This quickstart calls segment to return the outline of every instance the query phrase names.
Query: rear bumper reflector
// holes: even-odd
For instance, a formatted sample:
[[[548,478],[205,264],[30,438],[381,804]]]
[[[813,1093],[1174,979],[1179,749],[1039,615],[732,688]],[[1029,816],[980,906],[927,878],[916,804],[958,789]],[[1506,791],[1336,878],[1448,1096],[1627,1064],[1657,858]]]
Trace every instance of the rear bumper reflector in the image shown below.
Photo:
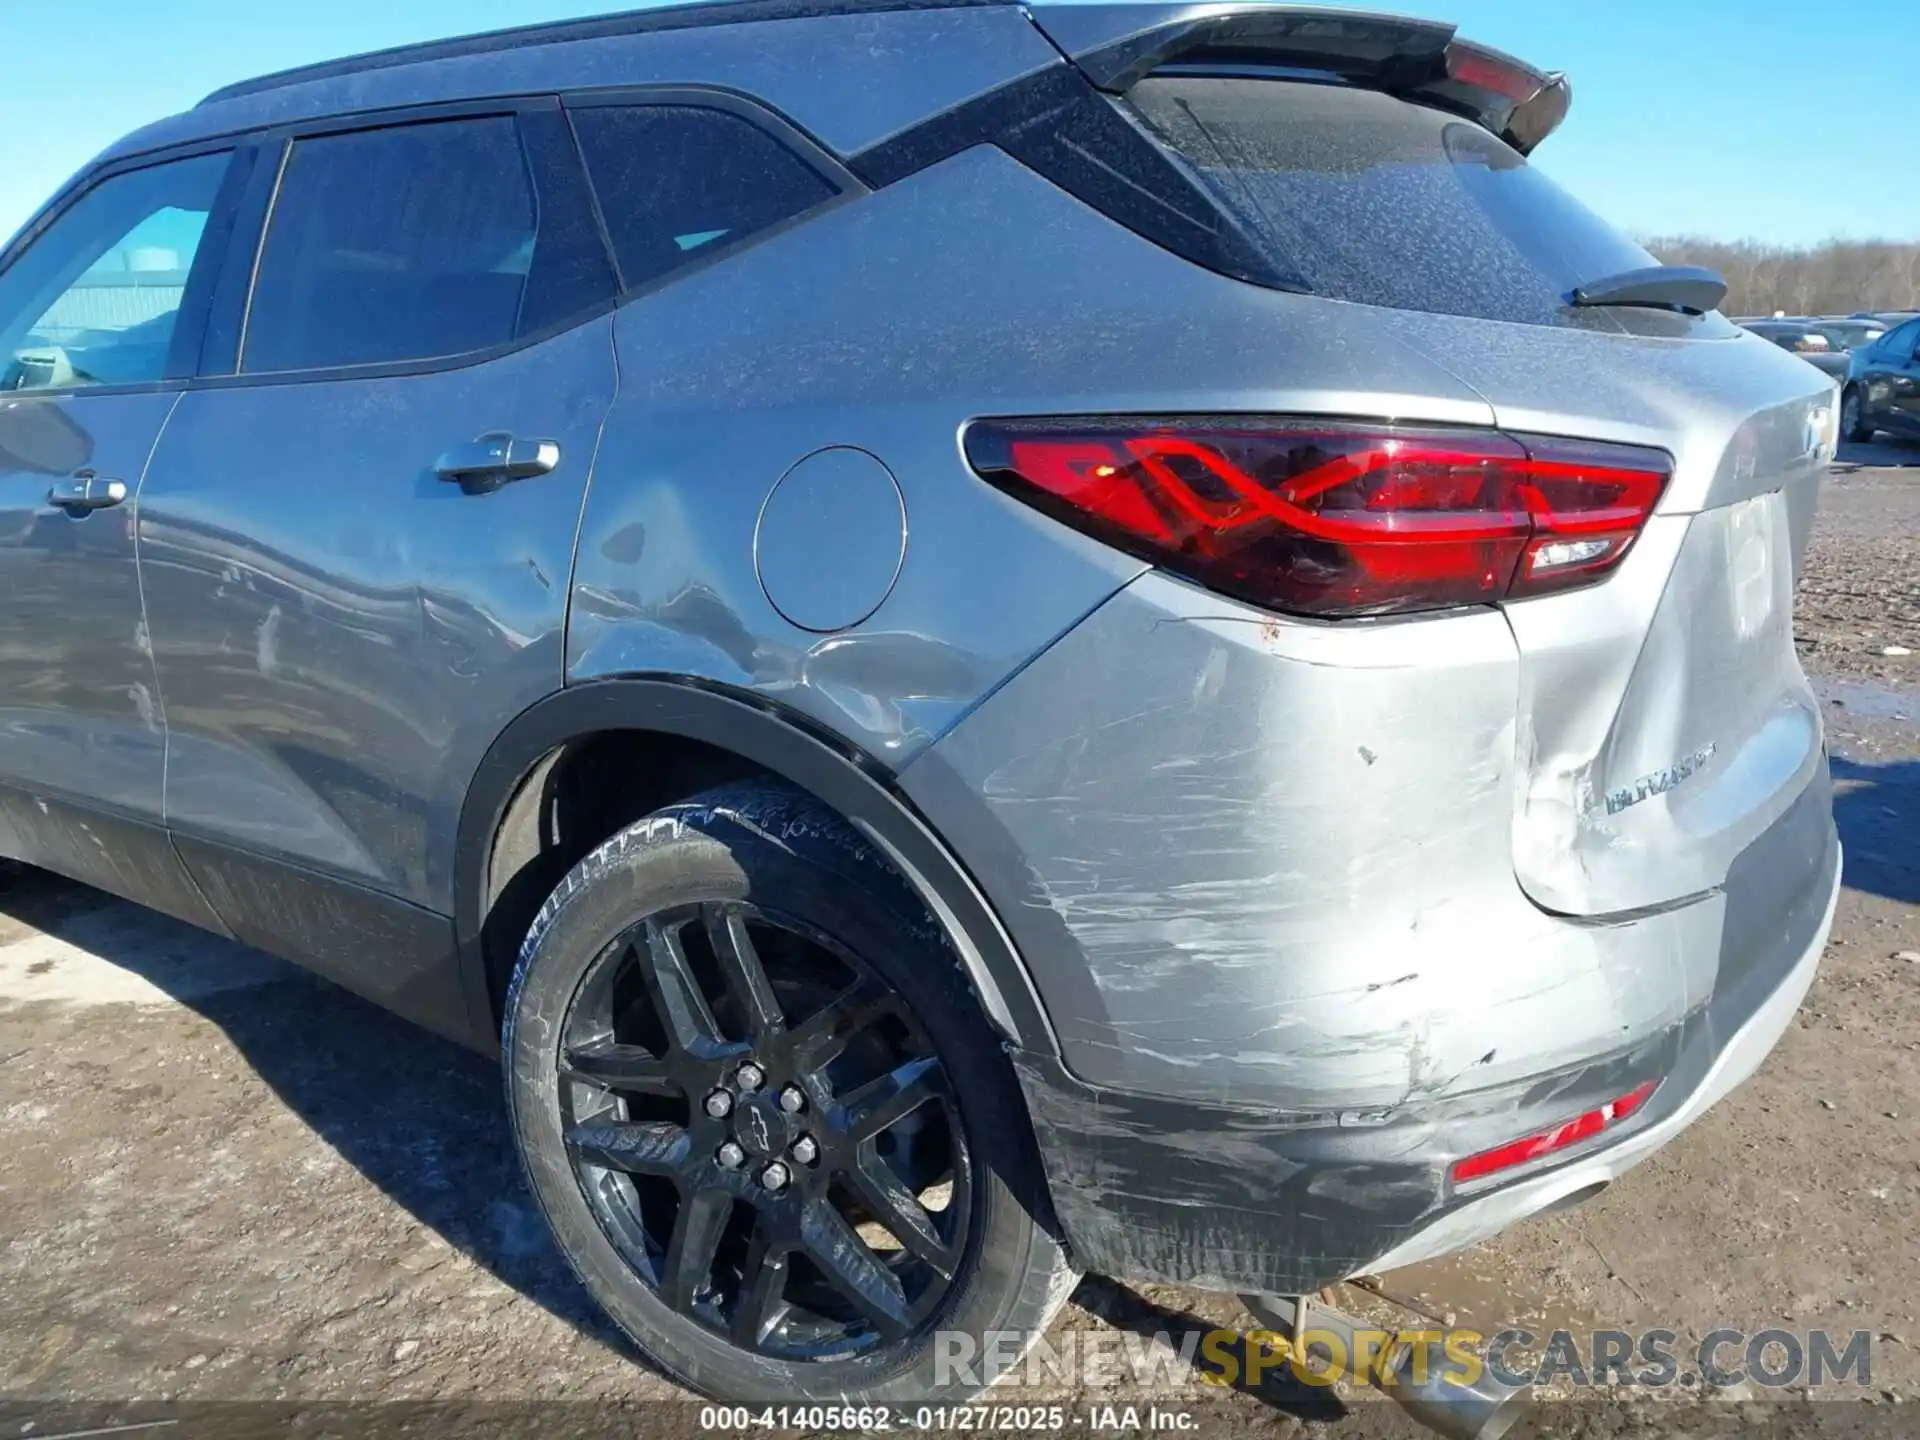
[[[1569,1148],[1595,1136],[1641,1109],[1659,1087],[1659,1080],[1650,1080],[1605,1105],[1577,1116],[1551,1128],[1464,1159],[1454,1164],[1450,1173],[1455,1184],[1477,1180],[1497,1172],[1522,1166],[1555,1152]]]

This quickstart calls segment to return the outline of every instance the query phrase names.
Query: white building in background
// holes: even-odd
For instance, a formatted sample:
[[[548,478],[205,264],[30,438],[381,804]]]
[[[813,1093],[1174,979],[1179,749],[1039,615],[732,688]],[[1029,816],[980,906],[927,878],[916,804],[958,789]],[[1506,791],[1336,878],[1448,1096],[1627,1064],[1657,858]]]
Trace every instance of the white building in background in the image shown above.
[[[32,331],[37,338],[54,345],[72,345],[87,331],[120,331],[177,310],[181,305],[188,274],[177,251],[155,247],[140,247],[116,252],[92,266],[46,313]]]

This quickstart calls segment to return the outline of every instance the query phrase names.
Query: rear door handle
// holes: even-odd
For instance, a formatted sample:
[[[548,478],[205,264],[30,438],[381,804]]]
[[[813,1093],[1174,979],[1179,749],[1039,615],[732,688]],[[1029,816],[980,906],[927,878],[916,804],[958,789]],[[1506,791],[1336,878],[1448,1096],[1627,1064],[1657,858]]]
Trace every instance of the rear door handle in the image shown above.
[[[505,432],[489,432],[470,442],[456,446],[441,456],[435,467],[440,479],[459,484],[468,494],[489,493],[512,481],[536,477],[551,472],[558,466],[561,456],[559,443],[549,440],[520,440]]]
[[[49,490],[48,503],[76,516],[119,505],[127,498],[127,487],[122,480],[103,478],[89,471],[82,471],[67,479],[56,482]]]

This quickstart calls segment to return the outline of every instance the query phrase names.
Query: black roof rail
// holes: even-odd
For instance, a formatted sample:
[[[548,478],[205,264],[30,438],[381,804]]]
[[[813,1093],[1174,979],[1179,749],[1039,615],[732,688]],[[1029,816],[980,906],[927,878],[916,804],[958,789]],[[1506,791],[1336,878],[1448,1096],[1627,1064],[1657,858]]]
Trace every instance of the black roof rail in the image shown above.
[[[199,102],[203,106],[295,85],[394,67],[481,54],[520,47],[572,42],[644,33],[775,20],[911,10],[1009,6],[1018,0],[704,0],[700,3],[679,4],[572,20],[533,24],[455,38],[403,46],[285,70],[223,87]]]

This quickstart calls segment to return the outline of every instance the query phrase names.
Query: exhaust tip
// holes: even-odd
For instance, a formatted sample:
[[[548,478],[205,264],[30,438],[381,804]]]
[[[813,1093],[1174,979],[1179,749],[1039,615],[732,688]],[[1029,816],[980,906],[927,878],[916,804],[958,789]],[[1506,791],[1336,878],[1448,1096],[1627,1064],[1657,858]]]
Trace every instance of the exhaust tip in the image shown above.
[[[1365,1373],[1356,1374],[1350,1362],[1344,1372],[1348,1379],[1369,1385],[1394,1402],[1416,1423],[1449,1440],[1500,1440],[1532,1406],[1533,1386],[1504,1384],[1483,1366],[1470,1384],[1450,1370],[1444,1339],[1398,1342],[1385,1366],[1365,1365]],[[1310,1307],[1297,1297],[1249,1294],[1240,1298],[1261,1323],[1298,1340],[1313,1329],[1325,1329],[1338,1338],[1348,1362],[1361,1350],[1357,1342],[1361,1322],[1315,1301]]]
[[[1453,1380],[1430,1378],[1424,1386],[1413,1383],[1410,1358],[1404,1355],[1396,1369],[1396,1383],[1376,1387],[1399,1404],[1409,1418],[1449,1440],[1500,1440],[1531,1407],[1533,1395],[1532,1386],[1508,1387],[1484,1374],[1474,1385],[1457,1384]]]
[[[1596,1198],[1611,1186],[1611,1180],[1602,1178],[1594,1181],[1557,1198],[1533,1213],[1527,1218],[1539,1218],[1556,1214],[1573,1209]]]

